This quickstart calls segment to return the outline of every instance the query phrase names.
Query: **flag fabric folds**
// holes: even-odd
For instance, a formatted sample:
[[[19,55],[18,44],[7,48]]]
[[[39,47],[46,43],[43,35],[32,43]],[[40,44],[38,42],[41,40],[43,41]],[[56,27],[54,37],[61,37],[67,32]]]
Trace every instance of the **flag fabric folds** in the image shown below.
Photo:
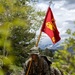
[[[59,35],[59,32],[56,26],[54,17],[52,11],[50,7],[49,6],[44,20],[41,30],[41,31],[47,34],[51,39],[54,44],[56,43],[61,39]]]

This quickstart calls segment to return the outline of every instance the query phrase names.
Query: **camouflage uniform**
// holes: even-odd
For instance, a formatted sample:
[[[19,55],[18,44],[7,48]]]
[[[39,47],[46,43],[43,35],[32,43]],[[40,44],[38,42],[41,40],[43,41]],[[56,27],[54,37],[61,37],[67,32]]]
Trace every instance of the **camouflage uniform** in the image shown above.
[[[33,60],[32,62],[29,73],[28,75],[50,75],[50,73],[48,65],[46,61],[40,57],[38,57],[38,61],[35,63]],[[25,64],[25,70],[24,68],[25,72],[25,75],[26,75],[27,71],[29,66],[30,60],[27,60]]]
[[[35,63],[33,59],[30,67],[30,69],[29,69],[29,64],[30,66],[31,59],[29,59],[25,62],[24,67],[24,73],[25,71],[24,75],[26,75],[28,70],[28,68],[29,70],[28,75],[62,75],[60,71],[59,70],[52,67],[51,66],[52,62],[47,60],[48,59],[44,56],[40,56],[39,53],[38,48],[37,47],[33,47],[32,49],[31,47],[31,53],[29,53],[30,55],[34,54],[38,55],[37,61]]]

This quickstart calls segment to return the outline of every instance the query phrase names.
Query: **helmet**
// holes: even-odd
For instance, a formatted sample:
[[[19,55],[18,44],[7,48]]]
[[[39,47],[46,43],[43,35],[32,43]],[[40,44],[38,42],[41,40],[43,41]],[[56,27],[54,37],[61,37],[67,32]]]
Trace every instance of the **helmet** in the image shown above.
[[[35,46],[30,49],[30,53],[27,53],[31,55],[32,54],[40,55],[38,54],[40,54],[38,48],[39,47],[35,47]]]

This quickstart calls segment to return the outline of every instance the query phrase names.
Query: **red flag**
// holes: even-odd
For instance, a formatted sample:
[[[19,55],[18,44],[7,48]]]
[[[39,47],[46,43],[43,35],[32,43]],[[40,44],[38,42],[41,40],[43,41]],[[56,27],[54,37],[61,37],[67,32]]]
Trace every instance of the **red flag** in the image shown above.
[[[54,44],[56,43],[61,39],[59,35],[59,32],[56,26],[54,18],[52,11],[50,7],[49,6],[44,20],[41,30],[41,31],[46,33],[51,39]]]

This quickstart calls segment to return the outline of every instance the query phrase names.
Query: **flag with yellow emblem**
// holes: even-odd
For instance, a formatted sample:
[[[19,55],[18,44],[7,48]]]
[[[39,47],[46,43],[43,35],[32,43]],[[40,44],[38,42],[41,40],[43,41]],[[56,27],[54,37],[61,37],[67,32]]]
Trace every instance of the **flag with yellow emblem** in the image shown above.
[[[56,26],[54,17],[52,11],[50,7],[49,6],[44,20],[41,30],[41,31],[46,33],[51,39],[54,44],[56,43],[61,39],[59,35],[59,32]]]

